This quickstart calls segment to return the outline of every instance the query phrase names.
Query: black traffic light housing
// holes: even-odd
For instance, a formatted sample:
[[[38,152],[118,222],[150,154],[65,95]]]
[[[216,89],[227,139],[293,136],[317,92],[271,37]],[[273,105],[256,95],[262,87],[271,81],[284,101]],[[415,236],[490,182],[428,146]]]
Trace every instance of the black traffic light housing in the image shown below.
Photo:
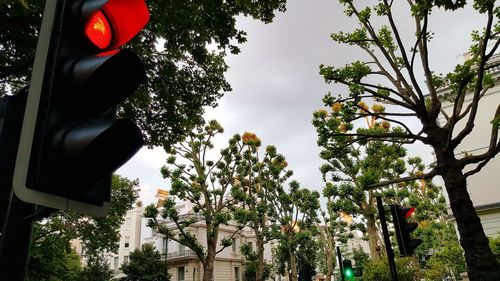
[[[352,265],[352,261],[348,259],[344,259],[342,262],[343,270],[343,275],[346,280],[352,279],[354,276],[354,271]]]
[[[395,205],[391,205],[391,212],[393,219],[397,240],[400,251],[400,256],[410,256],[414,254],[414,249],[420,245],[423,241],[421,239],[417,239],[411,238],[411,232],[415,230],[418,226],[417,222],[410,223],[406,220],[411,216],[415,209],[414,207],[410,208],[404,208],[398,205],[393,204]]]
[[[110,198],[112,173],[131,158],[143,145],[143,138],[140,129],[130,120],[116,118],[116,107],[133,93],[146,80],[146,71],[140,58],[130,50],[119,48],[131,39],[149,22],[149,13],[144,0],[60,0],[47,1],[38,44],[16,163],[13,184],[15,193],[22,201],[59,209],[66,209],[94,215],[105,215]]]

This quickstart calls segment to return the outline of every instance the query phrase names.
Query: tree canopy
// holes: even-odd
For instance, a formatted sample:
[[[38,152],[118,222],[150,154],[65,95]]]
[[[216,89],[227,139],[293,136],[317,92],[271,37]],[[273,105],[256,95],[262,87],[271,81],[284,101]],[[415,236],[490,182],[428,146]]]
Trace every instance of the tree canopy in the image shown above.
[[[130,255],[129,261],[121,266],[121,269],[126,276],[120,279],[120,281],[166,281],[170,280],[168,273],[166,271],[165,263],[161,260],[161,256],[159,252],[155,250],[151,244],[144,244],[139,251],[139,249],[134,250]]]
[[[495,80],[489,71],[498,64],[490,62],[500,43],[499,30],[500,8],[494,0],[471,0],[473,8],[485,19],[484,30],[471,32],[473,43],[469,50],[470,55],[464,64],[457,65],[451,73],[443,75],[433,72],[429,55],[432,50],[429,42],[434,38],[430,28],[433,10],[442,9],[452,12],[465,6],[467,1],[430,1],[412,0],[406,1],[415,29],[414,37],[408,42],[404,40],[393,6],[394,1],[380,0],[368,3],[354,0],[338,0],[345,8],[345,14],[358,22],[359,27],[351,31],[342,31],[331,34],[332,40],[340,44],[357,47],[365,53],[365,57],[342,66],[320,66],[320,73],[327,83],[337,83],[345,86],[346,91],[337,95],[329,94],[324,98],[325,106],[332,107],[342,104],[338,115],[324,118],[326,141],[342,139],[348,144],[376,140],[404,144],[410,144],[418,141],[431,147],[436,158],[436,163],[422,173],[395,178],[381,178],[368,184],[364,189],[370,189],[410,180],[428,180],[438,175],[442,177],[446,187],[451,209],[458,225],[461,245],[465,253],[470,279],[495,280],[500,274],[500,267],[489,247],[488,242],[467,190],[467,177],[477,173],[500,151],[500,140],[498,134],[500,115],[500,104],[493,115],[487,148],[477,155],[459,152],[460,145],[471,133],[481,108],[480,101],[495,84]],[[352,126],[356,120],[373,116],[382,122],[390,122],[399,126],[399,130],[366,130]],[[369,101],[375,101],[390,105],[391,110],[382,112],[362,106]],[[421,126],[416,129],[408,127],[405,117],[420,121]]]
[[[277,11],[286,11],[286,0],[228,1],[205,1],[201,0],[189,1],[146,0],[152,17],[147,26],[127,47],[133,49],[144,61],[147,71],[148,80],[138,91],[133,98],[127,100],[118,111],[120,115],[135,120],[143,131],[148,145],[169,147],[201,121],[205,106],[216,106],[219,98],[232,89],[224,77],[227,67],[224,57],[227,51],[235,54],[240,51],[239,45],[246,41],[246,33],[236,27],[236,16],[246,16],[268,23],[272,21]],[[44,0],[16,1],[3,1],[0,7],[0,28],[4,31],[0,35],[0,96],[15,91],[28,83],[35,52],[37,37],[43,10]]]

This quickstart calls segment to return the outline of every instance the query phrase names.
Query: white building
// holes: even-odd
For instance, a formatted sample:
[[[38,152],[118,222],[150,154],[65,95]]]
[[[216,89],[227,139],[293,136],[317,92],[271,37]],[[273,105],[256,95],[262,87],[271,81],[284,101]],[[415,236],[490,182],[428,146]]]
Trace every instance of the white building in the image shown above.
[[[133,209],[127,212],[125,217],[124,222],[120,228],[120,239],[118,253],[116,254],[113,253],[108,255],[108,262],[111,269],[115,271],[115,277],[122,277],[123,275],[120,270],[121,265],[129,260],[130,253],[137,249],[140,249],[141,245],[141,229],[144,209],[140,200]]]
[[[486,235],[490,237],[500,235],[500,157],[496,156],[478,173],[467,178],[468,186],[468,190],[472,201],[481,220]],[[473,131],[465,138],[455,151],[456,156],[460,157],[465,153],[476,155],[480,154],[486,151],[489,145],[491,128],[491,122],[494,116],[496,109],[500,102],[500,86],[498,83],[482,97],[479,103],[479,107]],[[497,66],[489,71],[494,77],[497,83],[500,82],[500,66]],[[443,103],[443,108],[447,113],[451,113],[453,109],[453,104],[449,103]],[[489,63],[494,64],[500,63],[500,54],[496,54],[491,59]],[[457,126],[456,131],[463,129],[466,118],[464,118]],[[464,105],[464,109],[470,103],[472,96],[467,94]],[[449,89],[443,88],[440,93],[444,93]],[[448,212],[451,216],[451,210],[448,203]],[[445,123],[444,118],[440,122]]]
[[[198,281],[203,279],[203,267],[193,251],[186,247],[174,241],[166,239],[163,235],[155,232],[150,228],[146,226],[147,221],[143,218],[141,231],[142,233],[142,244],[153,244],[161,254],[170,275],[172,281]],[[255,248],[255,237],[253,231],[249,229],[243,229],[234,236],[233,241],[233,245],[228,247],[223,250],[216,256],[214,266],[214,280],[243,281],[243,262],[244,258],[240,251],[241,244],[248,243]],[[206,244],[206,227],[203,220],[190,226],[188,230],[195,235],[202,245]],[[176,207],[181,216],[196,216],[192,209],[191,202],[179,202]],[[236,230],[235,226],[230,225],[226,226],[220,226],[219,239],[229,236]],[[160,207],[163,201],[168,195],[166,191],[158,190],[157,197],[158,202],[156,206]],[[265,256],[268,261],[272,260],[270,247],[265,248]],[[165,223],[170,227],[175,228],[172,222],[166,221]]]

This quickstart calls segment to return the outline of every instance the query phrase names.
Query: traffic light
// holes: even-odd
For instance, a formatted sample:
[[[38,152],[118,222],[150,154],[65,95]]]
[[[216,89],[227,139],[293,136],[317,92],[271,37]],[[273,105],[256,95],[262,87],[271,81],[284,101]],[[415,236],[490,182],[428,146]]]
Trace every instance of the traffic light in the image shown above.
[[[148,22],[150,15],[144,0],[64,0],[60,1],[47,1],[38,43],[15,168],[13,183],[15,193],[23,201],[53,208],[69,210],[92,215],[105,215],[110,198],[112,173],[131,158],[143,145],[143,138],[140,129],[130,120],[116,118],[116,107],[131,95],[146,80],[146,72],[141,60],[134,52],[120,48],[136,36]]]
[[[408,223],[407,220],[411,215],[415,209],[414,207],[410,208],[403,208],[398,205],[391,205],[391,211],[393,219],[398,245],[400,250],[401,256],[410,256],[414,254],[414,249],[420,245],[423,241],[420,239],[413,239],[410,234],[418,227],[418,223]]]
[[[353,272],[355,277],[362,277],[363,273],[363,272],[362,268],[353,268]]]
[[[353,269],[351,260],[347,259],[346,259],[342,261],[343,269],[343,271],[345,279],[349,279],[354,277],[354,271]]]

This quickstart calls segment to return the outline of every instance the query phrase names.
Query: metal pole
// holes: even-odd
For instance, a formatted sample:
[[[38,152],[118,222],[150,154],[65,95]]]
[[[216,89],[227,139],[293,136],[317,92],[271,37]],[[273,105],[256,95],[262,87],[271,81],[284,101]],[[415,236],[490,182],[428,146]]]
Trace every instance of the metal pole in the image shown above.
[[[24,280],[24,276],[26,271],[29,258],[29,252],[31,244],[31,241],[33,222],[30,217],[32,216],[35,210],[35,205],[22,202],[12,193],[8,214],[3,227],[2,238],[0,244],[0,271],[5,276],[9,276],[10,280]]]
[[[343,281],[345,280],[344,276],[342,260],[340,249],[340,247],[338,246],[336,247],[339,263],[340,272],[341,280]]]
[[[15,195],[12,189],[12,183],[13,169],[16,156],[27,93],[25,88],[14,96],[6,97],[2,103],[0,110],[1,129],[0,134],[0,202],[2,202],[2,210],[0,210],[0,270],[3,276],[9,276],[10,280],[24,280],[24,276],[27,266],[28,261],[32,230],[32,220],[35,209],[35,205],[25,203],[20,201]]]
[[[380,196],[376,196],[378,213],[379,213],[380,220],[383,233],[385,246],[386,248],[388,260],[392,278],[393,281],[398,281],[397,271],[394,259],[394,253],[391,244],[387,227],[387,225],[385,217],[385,209],[384,211],[382,200]]]

